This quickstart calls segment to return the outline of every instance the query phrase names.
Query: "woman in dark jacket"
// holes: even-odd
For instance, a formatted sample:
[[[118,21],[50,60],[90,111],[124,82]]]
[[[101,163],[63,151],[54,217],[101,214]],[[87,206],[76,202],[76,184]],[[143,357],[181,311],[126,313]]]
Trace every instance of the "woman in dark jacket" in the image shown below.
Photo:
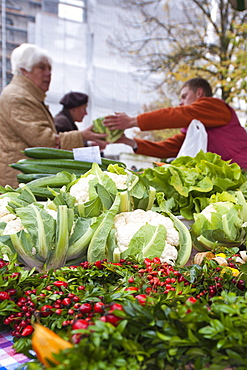
[[[59,102],[63,105],[63,109],[54,117],[54,121],[57,132],[63,132],[67,131],[78,130],[78,128],[75,122],[81,122],[86,114],[87,116],[88,95],[78,92],[68,92]]]

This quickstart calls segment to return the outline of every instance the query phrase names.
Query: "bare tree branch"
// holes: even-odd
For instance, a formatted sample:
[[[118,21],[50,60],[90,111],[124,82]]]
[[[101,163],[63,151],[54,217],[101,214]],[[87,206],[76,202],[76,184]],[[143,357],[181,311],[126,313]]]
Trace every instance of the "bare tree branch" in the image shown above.
[[[243,90],[246,84],[247,74],[247,61],[246,54],[247,50],[246,39],[247,30],[245,24],[247,16],[247,11],[238,12],[232,8],[228,0],[178,0],[174,3],[174,0],[123,0],[121,4],[122,11],[120,20],[125,25],[125,29],[121,33],[116,32],[108,41],[114,49],[129,59],[137,66],[138,70],[147,73],[155,73],[160,75],[160,81],[155,83],[154,88],[161,88],[162,84],[171,85],[176,89],[180,82],[199,74],[204,77],[209,79],[214,88],[221,92],[222,98],[229,102],[238,96],[243,99]]]

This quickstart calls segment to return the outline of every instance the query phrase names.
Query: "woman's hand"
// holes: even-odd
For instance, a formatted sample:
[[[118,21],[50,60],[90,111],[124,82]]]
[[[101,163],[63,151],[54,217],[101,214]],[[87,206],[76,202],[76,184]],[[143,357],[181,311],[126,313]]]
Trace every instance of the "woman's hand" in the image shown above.
[[[123,113],[115,113],[115,115],[110,115],[105,117],[103,123],[105,126],[112,130],[114,129],[118,129],[123,130],[134,127],[138,127],[137,120],[137,118],[135,117],[129,117],[127,114]]]
[[[104,134],[96,133],[92,131],[93,125],[92,125],[81,131],[83,138],[84,141],[91,141],[91,145],[94,146],[99,146],[101,150],[105,149],[105,148],[109,143],[104,140],[104,139],[107,135],[108,134]]]

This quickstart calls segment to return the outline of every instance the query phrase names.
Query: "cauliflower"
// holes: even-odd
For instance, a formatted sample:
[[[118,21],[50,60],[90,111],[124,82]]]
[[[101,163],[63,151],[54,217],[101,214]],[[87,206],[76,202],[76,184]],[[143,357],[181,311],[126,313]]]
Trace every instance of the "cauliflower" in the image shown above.
[[[176,260],[178,256],[178,252],[176,247],[167,243],[160,257],[161,262],[165,263],[165,262],[171,265],[173,265]]]
[[[6,227],[8,231],[9,225],[10,223],[10,230],[12,227],[11,225],[16,218],[17,218],[15,214],[9,212],[8,208],[7,210],[8,203],[11,199],[8,197],[4,197],[0,199],[0,222],[4,222],[7,223],[4,230],[3,235],[7,233],[5,233]]]
[[[141,209],[138,209],[132,212],[123,212],[115,216],[114,225],[116,232],[116,238],[118,247],[120,252],[123,252],[127,249],[132,238],[139,229],[144,225],[149,224],[155,226],[161,225],[165,226],[167,232],[167,236],[165,241],[164,239],[164,250],[161,256],[161,260],[165,262],[169,261],[170,264],[177,259],[177,250],[176,248],[179,244],[179,233],[175,228],[171,219],[151,210],[145,211]]]
[[[85,202],[89,201],[89,181],[97,177],[93,174],[89,174],[88,176],[80,178],[75,184],[71,186],[70,193],[71,195],[76,198],[76,202],[75,204],[85,203]],[[127,175],[121,175],[105,171],[104,173],[106,174],[115,182],[117,189],[121,190],[126,189],[127,185]]]
[[[205,208],[201,211],[201,214],[204,215],[207,219],[207,220],[211,221],[211,213],[213,212],[217,212],[213,205],[214,204],[211,204]]]
[[[107,175],[115,182],[117,189],[122,190],[126,189],[127,187],[127,175],[118,174],[109,172],[106,172]]]
[[[0,222],[7,222],[9,221],[5,221],[13,218],[9,218],[9,215],[13,215],[15,219],[16,216],[15,216],[9,212],[8,208],[7,210],[8,203],[11,199],[8,197],[2,197],[4,198],[0,198]]]
[[[0,218],[0,221],[3,222],[7,223],[17,218],[16,217],[14,214],[10,213],[9,213],[7,214],[6,214]]]
[[[22,225],[21,220],[19,217],[16,217],[16,218],[8,222],[3,232],[3,235],[7,235],[14,234],[22,230],[25,230],[24,226]]]
[[[96,176],[92,174],[90,174],[86,177],[84,177],[80,178],[74,185],[73,184],[70,190],[70,194],[76,198],[76,202],[75,204],[87,202],[89,199],[89,195],[88,191],[89,187],[89,181],[95,178]]]

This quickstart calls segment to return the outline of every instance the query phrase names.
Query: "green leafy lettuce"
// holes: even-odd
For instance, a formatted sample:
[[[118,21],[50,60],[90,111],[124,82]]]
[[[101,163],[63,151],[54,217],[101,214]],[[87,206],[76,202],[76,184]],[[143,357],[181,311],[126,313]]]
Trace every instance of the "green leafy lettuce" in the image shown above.
[[[194,158],[187,156],[183,156],[176,159],[170,164],[165,164],[159,167],[145,169],[142,176],[159,192],[163,193],[166,208],[175,215],[181,215],[187,219],[193,219],[193,214],[198,213],[204,208],[208,198],[215,193],[220,193],[226,191],[233,191],[245,186],[246,182],[246,178],[243,174],[241,168],[235,163],[231,163],[228,161],[223,161],[220,156],[214,153],[200,151]]]

